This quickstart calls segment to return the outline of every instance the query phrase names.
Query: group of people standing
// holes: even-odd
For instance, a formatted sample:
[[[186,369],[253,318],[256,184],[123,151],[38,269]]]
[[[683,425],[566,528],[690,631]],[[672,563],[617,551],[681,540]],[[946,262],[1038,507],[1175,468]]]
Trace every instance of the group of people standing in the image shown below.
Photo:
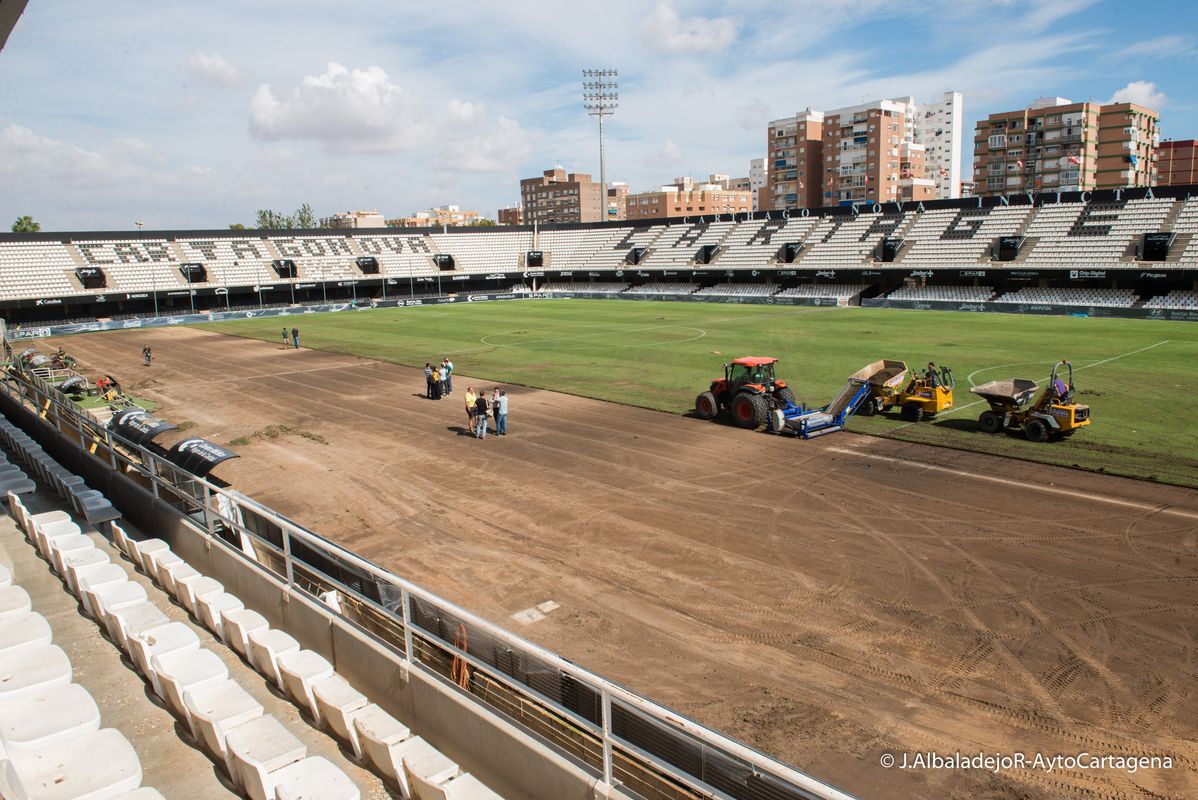
[[[476,438],[485,439],[489,429],[489,417],[494,417],[495,435],[506,435],[507,429],[508,399],[505,391],[497,387],[493,388],[489,398],[484,391],[477,394],[473,386],[466,388],[465,403],[468,420],[468,428]],[[430,399],[441,399],[453,391],[452,377],[454,368],[453,362],[446,356],[439,366],[427,361],[425,367],[426,397]]]
[[[453,363],[446,357],[440,365],[436,366],[426,361],[425,371],[426,383],[426,398],[431,399],[440,399],[445,396],[452,393],[452,383]]]
[[[493,388],[489,401],[485,391],[475,394],[474,387],[467,387],[465,398],[465,405],[470,427],[474,432],[476,438],[485,439],[488,432],[488,411],[493,415],[495,422],[495,435],[506,435],[507,429],[508,401],[505,391],[498,388]]]

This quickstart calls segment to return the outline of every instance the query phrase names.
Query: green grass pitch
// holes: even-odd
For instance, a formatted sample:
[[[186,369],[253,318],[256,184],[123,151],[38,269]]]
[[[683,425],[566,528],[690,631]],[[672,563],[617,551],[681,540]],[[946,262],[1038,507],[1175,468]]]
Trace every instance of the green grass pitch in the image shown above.
[[[792,384],[800,400],[817,407],[829,401],[851,372],[879,358],[901,359],[914,368],[931,360],[951,367],[957,380],[956,409],[934,420],[908,425],[895,415],[851,418],[847,427],[858,432],[1198,487],[1198,325],[1181,322],[847,308],[824,308],[610,300],[531,300],[381,309],[206,324],[205,328],[277,343],[282,326],[301,328],[301,345],[419,367],[450,355],[458,372],[491,384],[511,383],[571,393],[682,414],[691,410],[696,394],[722,373],[722,362],[744,354],[779,357],[778,375]],[[1063,357],[1073,361],[1080,400],[1091,405],[1093,425],[1067,440],[1036,444],[1015,436],[977,433],[976,418],[987,406],[967,388],[995,379],[1021,377],[1045,382],[1052,364]]]

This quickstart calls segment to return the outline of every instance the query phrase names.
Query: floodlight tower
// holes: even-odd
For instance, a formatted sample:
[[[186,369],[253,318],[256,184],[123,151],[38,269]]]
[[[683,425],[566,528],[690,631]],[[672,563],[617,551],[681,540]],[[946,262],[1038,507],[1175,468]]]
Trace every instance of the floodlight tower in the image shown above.
[[[583,69],[583,87],[584,107],[589,115],[597,118],[599,125],[600,159],[600,181],[602,194],[603,220],[607,220],[607,190],[605,176],[604,137],[604,118],[613,115],[618,105],[618,69]]]

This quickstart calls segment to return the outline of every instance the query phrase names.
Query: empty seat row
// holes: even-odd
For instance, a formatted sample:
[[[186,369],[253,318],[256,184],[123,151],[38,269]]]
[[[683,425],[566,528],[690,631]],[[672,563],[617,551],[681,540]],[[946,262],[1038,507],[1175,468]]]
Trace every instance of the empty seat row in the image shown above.
[[[119,518],[120,514],[100,492],[87,487],[83,479],[61,466],[31,437],[6,419],[0,419],[0,441],[21,458],[30,473],[55,489],[59,495],[92,524],[99,524]],[[5,469],[6,460],[0,464],[0,491],[13,491],[17,493],[33,492],[34,486],[28,475],[18,469]]]
[[[142,765],[132,746],[119,730],[101,727],[101,712],[90,692],[73,681],[73,667],[67,654],[53,642],[53,633],[45,617],[33,610],[29,596],[14,580],[8,569],[0,569],[0,676],[0,791],[0,796],[12,800],[66,800],[77,797],[92,800],[161,800],[162,794],[142,785]],[[16,492],[6,495],[23,529],[51,531],[63,540],[78,534],[79,529],[65,512],[57,511],[34,515],[27,513]]]
[[[134,540],[118,523],[112,526],[114,543],[123,554],[277,690],[292,700],[316,726],[334,735],[363,763],[371,765],[406,796],[429,800],[439,797],[486,800],[496,795],[344,680],[323,656],[304,648],[286,632],[269,626],[267,619],[227,592],[219,582],[198,572],[159,539]],[[149,664],[149,675],[165,676],[163,690],[175,711],[198,721],[191,723],[197,736],[253,800],[293,796],[279,787],[302,774],[305,782],[321,781],[333,787],[340,784],[331,764],[323,767],[315,757],[306,757],[306,747],[235,685],[231,685],[219,659],[204,659],[187,643],[186,651],[162,649],[183,647],[184,636],[162,629],[131,641],[136,664]],[[147,635],[157,637],[149,647],[140,643]]]

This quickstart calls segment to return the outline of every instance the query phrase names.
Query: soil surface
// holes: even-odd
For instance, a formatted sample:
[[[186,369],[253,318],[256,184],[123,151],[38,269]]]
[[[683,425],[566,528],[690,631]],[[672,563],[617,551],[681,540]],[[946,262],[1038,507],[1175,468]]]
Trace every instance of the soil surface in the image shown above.
[[[454,394],[438,402],[425,399],[422,370],[183,328],[82,335],[62,342],[92,373],[109,372],[191,434],[229,445],[242,455],[216,471],[233,486],[370,559],[542,645],[863,798],[1198,798],[1198,493],[1189,490],[845,433],[804,441],[551,392],[510,387],[509,435],[478,441],[468,433],[462,398],[471,378],[456,375]],[[1166,757],[1172,768],[900,769],[926,752]],[[561,605],[537,621],[523,624],[514,615],[549,600]],[[156,362],[146,369],[138,353],[149,342]],[[888,752],[899,764],[887,770],[879,763]]]

